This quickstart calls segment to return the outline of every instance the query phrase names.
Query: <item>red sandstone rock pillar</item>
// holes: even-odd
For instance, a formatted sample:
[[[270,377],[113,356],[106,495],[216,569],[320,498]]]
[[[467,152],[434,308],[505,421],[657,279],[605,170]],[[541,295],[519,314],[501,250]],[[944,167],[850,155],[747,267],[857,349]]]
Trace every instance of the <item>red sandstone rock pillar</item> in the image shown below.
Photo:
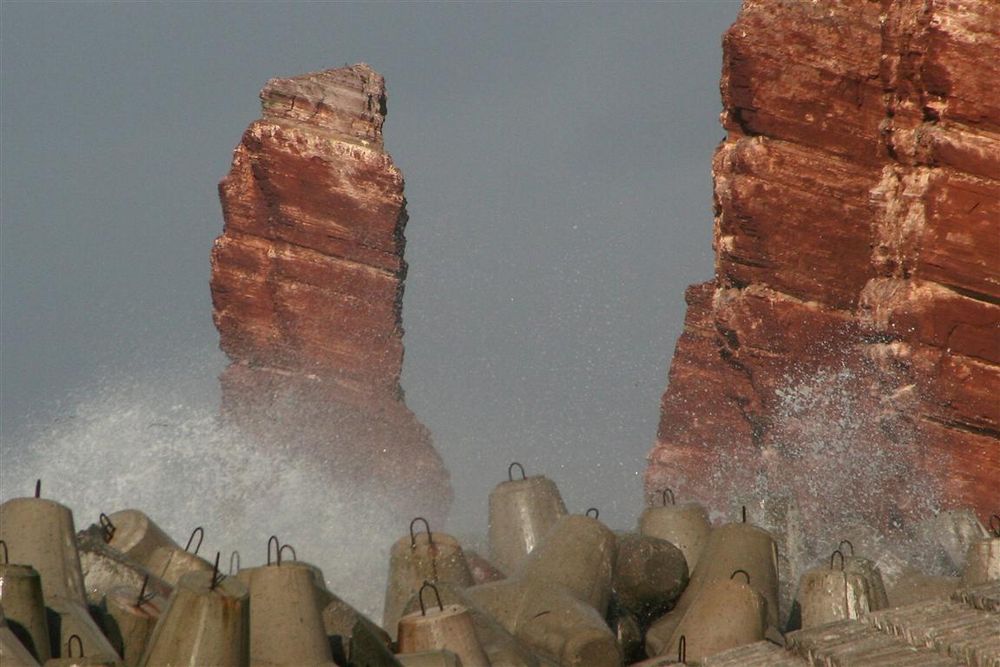
[[[263,116],[249,126],[235,150],[231,170],[218,186],[226,225],[212,252],[212,298],[221,347],[232,361],[221,377],[224,416],[253,436],[313,458],[336,480],[376,483],[408,513],[443,517],[452,498],[447,473],[426,429],[405,405],[399,380],[403,355],[401,301],[405,271],[403,230],[407,221],[402,175],[383,148],[382,127],[386,112],[385,80],[365,64],[270,81],[261,92]]]
[[[973,506],[984,518],[1000,506],[1000,180],[1000,4],[941,0],[823,3],[746,0],[738,19],[725,35],[722,92],[726,137],[714,157],[716,279],[687,290],[688,316],[671,365],[657,440],[649,458],[646,483],[650,493],[666,485],[724,511],[735,499],[768,493],[795,496],[807,521],[835,520],[847,511],[878,524],[910,518],[933,506]]]

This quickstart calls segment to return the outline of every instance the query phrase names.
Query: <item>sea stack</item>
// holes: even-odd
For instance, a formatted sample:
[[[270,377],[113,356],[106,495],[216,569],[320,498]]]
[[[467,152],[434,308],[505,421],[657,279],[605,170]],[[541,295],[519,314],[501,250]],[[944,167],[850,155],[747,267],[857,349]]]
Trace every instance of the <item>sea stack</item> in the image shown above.
[[[225,226],[212,251],[212,298],[221,347],[231,361],[221,377],[224,417],[261,442],[279,443],[297,455],[313,458],[334,482],[370,483],[409,518],[418,512],[442,521],[452,497],[448,475],[427,431],[406,405],[399,381],[403,357],[402,296],[406,272],[404,230],[407,218],[403,176],[384,149],[382,131],[386,113],[385,79],[364,63],[352,66],[268,81],[261,93],[263,115],[248,127],[234,153],[231,170],[219,185]]]

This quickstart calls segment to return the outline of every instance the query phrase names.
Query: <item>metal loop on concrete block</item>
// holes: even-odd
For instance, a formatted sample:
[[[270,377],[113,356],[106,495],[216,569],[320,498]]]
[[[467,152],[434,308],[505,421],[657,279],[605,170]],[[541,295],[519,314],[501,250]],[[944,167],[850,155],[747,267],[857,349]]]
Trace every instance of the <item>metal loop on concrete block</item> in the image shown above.
[[[845,539],[838,544],[838,550],[842,550],[842,549],[845,544],[850,547],[850,555],[852,558],[855,554],[853,543],[849,540]]]
[[[110,543],[116,531],[116,527],[110,519],[108,515],[102,512],[99,516],[99,521],[102,531],[102,535],[105,543]]]
[[[197,555],[203,540],[204,535],[204,531],[203,527],[199,526],[193,530],[185,547],[185,552],[190,552],[190,548],[196,534],[199,536],[198,542],[194,549],[193,554]]]
[[[271,552],[271,547],[273,542],[275,552],[274,561],[277,562],[280,560],[280,543],[276,535],[270,535],[267,545],[267,564],[269,567],[272,563]]]
[[[84,652],[82,640],[79,635],[73,634],[67,639],[66,650],[67,657],[72,658],[84,658]],[[79,651],[79,655],[74,655],[73,647],[74,645],[74,639]]]
[[[278,565],[281,565],[283,558],[283,553],[286,548],[290,550],[292,554],[292,560],[297,562],[297,555],[294,548],[289,544],[285,544],[281,546],[278,552]]]
[[[440,611],[441,610],[443,613],[444,609],[440,594],[436,586],[429,581],[425,580],[418,593],[418,599],[422,616],[426,616],[426,608],[423,599],[424,590],[429,587],[434,591]]]
[[[219,568],[220,552],[217,550],[214,562],[211,582],[209,590],[213,590],[226,576],[219,572]]]
[[[138,607],[151,600],[155,596],[155,592],[146,593],[150,575],[146,574],[144,577],[143,582],[136,600],[135,606]]]
[[[414,531],[414,527],[417,522],[423,522],[428,538],[428,544],[433,544],[432,534],[428,522],[425,518],[418,516],[411,521],[409,529],[411,540],[411,548],[416,548],[416,534]]]
[[[513,474],[513,470],[515,466],[520,470],[522,480],[526,479],[525,471],[523,465],[515,461],[510,464],[508,468],[508,475],[509,481],[514,481]]]

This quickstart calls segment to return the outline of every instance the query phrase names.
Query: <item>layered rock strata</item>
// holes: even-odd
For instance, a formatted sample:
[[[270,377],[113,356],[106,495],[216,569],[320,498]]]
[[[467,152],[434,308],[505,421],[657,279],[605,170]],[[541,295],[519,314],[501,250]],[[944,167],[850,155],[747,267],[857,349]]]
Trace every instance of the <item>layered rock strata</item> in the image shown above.
[[[443,515],[451,496],[447,474],[426,429],[406,406],[399,382],[403,354],[401,300],[406,269],[403,232],[407,221],[402,176],[383,146],[382,128],[386,112],[385,80],[365,64],[270,81],[261,92],[263,116],[249,125],[234,153],[231,170],[218,186],[226,225],[212,252],[212,298],[221,347],[232,361],[221,377],[224,414],[247,432],[315,458],[333,478],[371,482],[395,492],[408,511]]]
[[[736,499],[771,494],[793,496],[807,521],[866,520],[880,526],[897,525],[936,507],[972,506],[985,518],[1000,505],[1000,117],[1000,4],[941,0],[823,3],[774,0],[745,0],[738,18],[723,38],[722,122],[727,134],[713,158],[715,280],[688,288],[686,323],[674,354],[645,482],[650,493],[665,486],[726,511]]]

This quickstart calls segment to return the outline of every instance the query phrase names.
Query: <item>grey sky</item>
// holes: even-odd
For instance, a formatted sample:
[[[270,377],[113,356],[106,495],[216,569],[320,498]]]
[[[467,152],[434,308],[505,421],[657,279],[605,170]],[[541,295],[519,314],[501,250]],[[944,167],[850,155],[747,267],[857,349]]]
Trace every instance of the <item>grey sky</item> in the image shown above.
[[[386,146],[405,175],[409,213],[404,386],[409,404],[433,431],[464,504],[484,520],[486,493],[514,457],[560,481],[572,511],[596,505],[621,524],[634,522],[645,455],[653,441],[670,356],[682,323],[684,287],[712,277],[710,158],[718,140],[720,36],[739,10],[736,2],[629,4],[72,4],[3,2],[0,19],[0,122],[2,126],[0,265],[0,426],[5,448],[24,446],[30,425],[57,418],[78,391],[97,391],[106,376],[186,360],[209,401],[225,359],[217,350],[208,288],[210,244],[223,225],[215,188],[246,125],[260,114],[257,93],[266,79],[364,61],[385,75],[390,91]]]

